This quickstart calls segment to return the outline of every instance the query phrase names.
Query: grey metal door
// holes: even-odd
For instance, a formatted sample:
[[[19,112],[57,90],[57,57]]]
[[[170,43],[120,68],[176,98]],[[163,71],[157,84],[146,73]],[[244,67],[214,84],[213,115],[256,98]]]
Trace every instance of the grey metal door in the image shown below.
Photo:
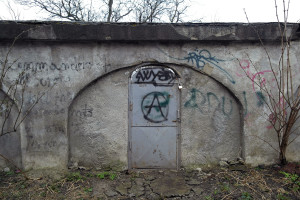
[[[129,119],[130,123],[129,128],[129,168],[178,168],[178,138],[179,133],[178,129],[179,117],[179,100],[178,79],[176,74],[172,69],[159,66],[149,66],[145,67],[141,67],[133,72],[130,80],[129,97]]]

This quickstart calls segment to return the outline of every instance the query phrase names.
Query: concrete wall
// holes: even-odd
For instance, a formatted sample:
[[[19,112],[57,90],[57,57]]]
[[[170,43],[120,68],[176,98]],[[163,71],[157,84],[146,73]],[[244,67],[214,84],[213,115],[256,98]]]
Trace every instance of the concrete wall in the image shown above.
[[[14,125],[17,117],[19,113],[17,107],[13,102],[4,92],[0,90],[0,98],[1,106],[0,117],[1,131],[3,134],[0,138],[0,154],[5,157],[1,157],[0,162],[0,166],[5,166],[14,167],[15,164],[18,167],[22,167],[21,147],[20,132],[19,130],[15,131],[14,130]]]
[[[21,149],[18,153],[25,169],[54,167],[59,168],[75,165],[96,167],[115,166],[128,168],[128,95],[129,79],[132,72],[139,67],[160,65],[174,69],[179,74],[182,85],[180,107],[181,116],[180,129],[181,138],[179,146],[180,150],[181,166],[216,163],[222,158],[234,159],[241,156],[251,165],[275,163],[279,156],[268,144],[277,145],[276,136],[267,119],[269,114],[258,89],[246,75],[243,69],[253,77],[257,72],[251,64],[251,61],[263,75],[267,82],[273,84],[267,57],[256,35],[247,24],[121,24],[80,24],[53,22],[49,23],[13,22],[0,22],[0,36],[1,40],[0,53],[2,62],[14,37],[21,32],[25,31],[13,47],[8,57],[13,66],[9,73],[9,82],[21,72],[24,71],[28,81],[24,98],[27,109],[39,98],[39,101],[24,122],[16,134],[20,136],[20,142],[1,138],[5,144],[13,144],[0,147],[8,152],[8,146],[16,146]],[[280,52],[279,34],[276,24],[258,24],[257,28],[262,32],[262,37],[270,54],[272,64],[278,64]],[[300,79],[299,55],[300,51],[298,37],[298,24],[289,24],[289,32],[293,36],[291,60],[295,68],[295,86],[299,85]],[[290,161],[300,161],[299,149],[300,137],[289,146],[287,155]],[[21,92],[16,98],[21,99]],[[8,88],[4,84],[3,91]]]

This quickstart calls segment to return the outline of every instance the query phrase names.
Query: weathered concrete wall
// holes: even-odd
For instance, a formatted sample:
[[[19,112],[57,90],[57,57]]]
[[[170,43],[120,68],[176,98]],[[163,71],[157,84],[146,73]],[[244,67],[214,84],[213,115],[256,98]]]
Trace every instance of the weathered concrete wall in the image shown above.
[[[182,119],[181,123],[182,143],[182,160],[184,165],[191,165],[201,163],[216,163],[223,158],[227,158],[232,160],[242,155],[242,137],[243,139],[241,118],[243,117],[240,112],[242,109],[241,103],[223,86],[208,76],[196,72],[190,69],[182,69],[182,83],[184,87],[182,91]]]
[[[120,70],[120,71],[113,73],[101,78],[81,92],[76,98],[69,109],[69,130],[69,145],[70,151],[69,153],[71,165],[77,162],[81,166],[89,165],[87,166],[99,167],[103,166],[105,167],[118,165],[127,166],[128,123],[128,78],[129,72],[126,70]]]
[[[116,165],[126,168],[128,160],[128,97],[129,77],[134,70],[143,66],[161,65],[172,68],[179,74],[182,85],[180,107],[181,118],[180,127],[180,165],[185,166],[218,162],[222,158],[232,159],[241,156],[251,165],[275,163],[279,155],[264,140],[276,147],[276,136],[268,123],[267,110],[258,89],[246,75],[243,69],[255,80],[257,71],[263,73],[264,78],[272,84],[269,68],[269,61],[255,34],[249,26],[244,24],[201,24],[187,25],[151,24],[147,25],[131,24],[64,24],[56,22],[48,23],[27,23],[2,22],[0,34],[2,41],[0,48],[1,61],[6,54],[13,38],[22,31],[26,31],[14,46],[8,57],[13,66],[9,73],[10,80],[24,70],[28,82],[24,100],[27,108],[39,98],[39,101],[19,129],[21,148],[19,156],[25,169],[50,167],[61,168],[76,164],[86,166],[101,167],[109,165]],[[276,24],[258,24],[258,28],[263,33],[262,37],[270,54],[272,64],[278,64],[280,52],[278,37],[280,38]],[[298,24],[289,24],[289,31],[293,36],[291,60],[295,68],[295,85],[299,85],[300,79],[299,55],[300,51],[297,33]],[[287,155],[290,161],[300,161],[299,148],[300,138],[289,146]],[[257,67],[258,71],[252,67],[251,62]],[[4,143],[12,143],[3,138]]]

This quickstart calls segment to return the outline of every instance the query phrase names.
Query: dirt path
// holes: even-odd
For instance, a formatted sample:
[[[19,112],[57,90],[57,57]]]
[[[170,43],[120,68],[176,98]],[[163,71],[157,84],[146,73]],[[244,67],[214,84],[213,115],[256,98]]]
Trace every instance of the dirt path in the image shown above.
[[[246,200],[257,199],[300,199],[300,179],[296,174],[283,172],[280,169],[271,167],[265,168],[248,168],[244,166],[240,166],[227,169],[217,168],[206,170],[181,170],[177,171],[171,170],[163,170],[125,171],[121,172],[107,171],[79,170],[71,170],[63,175],[56,174],[55,172],[50,172],[42,178],[31,180],[25,180],[22,175],[10,172],[1,172],[0,177],[0,199],[203,199],[207,200],[218,199],[242,199]]]

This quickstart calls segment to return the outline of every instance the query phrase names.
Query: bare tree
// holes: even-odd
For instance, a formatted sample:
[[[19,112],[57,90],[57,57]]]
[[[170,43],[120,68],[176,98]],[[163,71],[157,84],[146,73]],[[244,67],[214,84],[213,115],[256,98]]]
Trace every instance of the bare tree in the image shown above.
[[[267,97],[265,98],[261,98],[269,111],[266,117],[277,136],[278,147],[275,147],[268,142],[264,140],[268,144],[275,150],[278,151],[280,163],[284,165],[287,163],[286,154],[287,147],[300,136],[300,132],[299,130],[300,126],[299,121],[300,123],[300,88],[299,81],[294,81],[295,70],[299,68],[300,65],[292,64],[290,57],[291,53],[291,35],[289,35],[288,24],[289,0],[287,3],[283,0],[282,0],[284,19],[281,23],[278,14],[277,0],[275,0],[276,15],[278,22],[278,29],[281,35],[281,40],[279,60],[277,65],[274,65],[271,59],[269,52],[263,42],[256,28],[252,26],[254,31],[256,32],[260,40],[260,42],[266,54],[269,64],[271,75],[275,83],[275,87],[271,86],[258,71],[258,67],[250,60],[258,75],[258,79],[254,79],[246,72],[247,75],[259,89],[261,93]],[[245,12],[248,22],[249,22],[246,12]]]
[[[112,10],[113,0],[109,0],[108,3],[108,13],[107,22],[111,22]]]
[[[105,12],[104,10],[104,16],[107,16],[107,18],[106,22],[118,22],[124,19],[125,17],[130,15],[130,14],[133,10],[132,5],[130,1],[124,1],[120,0],[116,1],[110,0],[103,0],[103,1],[106,5],[107,11]],[[99,21],[104,21],[102,20],[101,20]]]
[[[166,1],[162,0],[142,0],[140,1],[136,1],[134,4],[134,8],[136,17],[136,21],[141,23],[146,22],[153,22],[159,20],[166,11],[167,9],[166,5]]]
[[[183,22],[182,21],[182,16],[186,14],[185,13],[189,6],[186,4],[184,0],[173,0],[171,3],[172,7],[168,9],[167,14],[168,12],[169,21],[173,23]]]
[[[103,21],[112,22],[110,21],[116,22],[120,20],[131,12],[131,8],[128,8],[128,4],[124,3],[124,1],[120,0],[115,1],[111,0],[101,0],[95,1],[89,0],[91,1],[85,0],[16,0],[19,4],[30,7],[37,7],[49,14],[50,19],[63,19],[73,21]]]
[[[25,98],[24,96],[27,91],[27,83],[29,78],[26,74],[24,69],[20,72],[18,72],[13,75],[10,71],[13,71],[13,66],[17,61],[18,59],[11,61],[9,60],[9,56],[14,46],[16,41],[20,38],[23,33],[28,31],[24,31],[15,38],[12,44],[9,48],[4,58],[0,60],[0,91],[4,92],[4,95],[1,95],[0,102],[0,117],[1,115],[0,124],[0,137],[9,133],[16,132],[19,127],[34,107],[42,97],[42,95],[37,98],[35,102],[30,105],[25,106]],[[13,114],[13,110],[16,106],[16,102],[18,102],[17,112]]]
[[[12,5],[11,1],[6,1],[6,6],[9,11],[10,15],[11,16],[13,20],[20,20],[21,18],[21,14],[20,10],[19,10]]]
[[[188,7],[188,1],[182,0],[138,0],[133,2],[133,4],[135,16],[136,21],[141,23],[146,22],[157,22],[166,21],[174,23],[178,22],[182,22],[183,20],[182,16],[184,15]]]
[[[17,40],[26,32],[31,31],[30,30],[24,31],[14,38],[13,42],[8,48],[7,52],[0,59],[0,138],[5,142],[9,138],[9,140],[15,140],[19,133],[18,130],[20,126],[28,116],[32,110],[39,101],[45,94],[38,95],[36,99],[32,102],[25,102],[25,97],[28,92],[27,82],[32,79],[34,74],[30,75],[26,74],[26,70],[25,68],[21,70],[14,67],[18,59],[11,60],[10,55]],[[27,179],[29,179],[19,167],[20,163],[18,165],[14,157],[7,156],[6,154],[10,154],[7,149],[1,149],[0,157],[5,161],[19,170],[23,175]]]
[[[21,20],[21,12],[18,8],[18,7],[15,6],[15,4],[14,0],[8,0],[4,1],[4,4],[6,8],[9,13],[10,19],[15,20]],[[0,16],[0,19],[3,20],[7,17]]]
[[[93,21],[97,19],[99,14],[99,13],[95,12],[92,7],[93,7],[92,2],[89,7],[88,5],[84,4],[83,0],[15,0],[19,3],[26,6],[33,7],[37,7],[44,11],[48,13],[50,18],[57,18],[64,19],[72,21]]]
[[[48,13],[50,18],[55,19],[63,19],[73,21],[96,21],[117,22],[121,21],[150,22],[160,22],[164,21],[175,22],[179,22],[183,21],[183,16],[187,9],[189,0],[124,0],[126,1],[118,0],[100,0],[96,1],[80,0],[15,0],[20,4],[31,7],[37,7]]]

